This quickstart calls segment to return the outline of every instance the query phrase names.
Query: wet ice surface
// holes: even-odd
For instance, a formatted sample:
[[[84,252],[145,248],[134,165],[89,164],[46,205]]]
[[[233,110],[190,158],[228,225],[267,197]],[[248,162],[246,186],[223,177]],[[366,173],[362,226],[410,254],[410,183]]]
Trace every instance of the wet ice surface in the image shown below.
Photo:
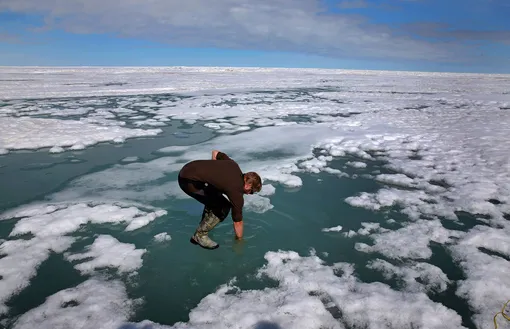
[[[0,324],[8,328],[274,328],[491,328],[493,316],[510,297],[510,162],[508,76],[304,70],[200,69],[92,69],[33,69],[1,68],[14,82],[3,82],[0,106],[0,176],[3,180],[0,221]],[[244,170],[257,170],[265,181],[260,195],[246,196],[245,243],[234,242],[230,220],[218,226],[211,235],[222,247],[212,252],[191,245],[188,241],[198,222],[202,207],[187,198],[177,187],[177,172],[186,161],[209,157],[212,149],[220,149],[236,159]]]

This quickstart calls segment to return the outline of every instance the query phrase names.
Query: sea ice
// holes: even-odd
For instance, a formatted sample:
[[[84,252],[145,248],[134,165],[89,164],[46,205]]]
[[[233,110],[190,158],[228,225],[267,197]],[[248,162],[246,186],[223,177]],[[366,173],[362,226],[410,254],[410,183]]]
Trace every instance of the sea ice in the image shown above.
[[[30,280],[36,275],[37,269],[49,256],[51,252],[61,253],[65,250],[69,248],[74,241],[74,238],[57,236],[50,239],[36,237],[29,240],[21,239],[3,241],[0,247],[0,254],[4,256],[0,258],[0,294],[0,315],[7,313],[8,309],[5,303],[11,296],[18,293],[29,285]]]
[[[79,263],[75,265],[75,268],[85,274],[90,274],[97,269],[107,267],[116,267],[119,273],[129,273],[131,274],[142,266],[142,257],[147,250],[145,249],[136,249],[134,244],[122,243],[113,237],[108,235],[99,235],[95,240],[92,245],[88,246],[86,252],[77,254],[67,254],[66,259],[70,261],[77,261],[90,258],[90,260]]]
[[[333,161],[344,161],[355,172],[377,163],[377,170],[371,171],[381,188],[376,191],[362,191],[343,199],[348,205],[375,211],[401,212],[396,230],[381,227],[379,223],[363,223],[358,231],[343,232],[347,236],[363,235],[373,243],[354,243],[358,251],[384,256],[398,265],[380,259],[369,262],[368,267],[404,282],[404,291],[397,291],[382,283],[362,283],[355,277],[353,264],[324,265],[316,256],[302,257],[292,251],[267,252],[268,263],[259,273],[279,282],[277,287],[260,290],[242,290],[231,283],[206,296],[191,313],[189,323],[177,323],[174,328],[252,327],[257,324],[276,324],[283,328],[337,328],[359,326],[369,328],[461,328],[461,318],[456,312],[428,298],[426,292],[445,290],[451,282],[441,268],[425,263],[432,256],[431,241],[439,243],[452,252],[454,262],[464,271],[466,278],[458,283],[457,295],[465,299],[477,327],[484,327],[510,294],[505,283],[509,269],[508,215],[510,211],[509,130],[510,111],[501,111],[508,106],[510,95],[504,94],[506,77],[430,73],[281,69],[172,68],[108,68],[84,69],[0,68],[1,72],[17,77],[44,71],[46,78],[30,82],[30,88],[2,88],[0,98],[65,96],[137,94],[117,100],[120,111],[106,109],[105,101],[98,99],[34,102],[13,100],[1,109],[0,126],[5,132],[0,139],[0,154],[12,149],[50,147],[52,152],[63,152],[65,147],[81,148],[103,141],[121,142],[130,137],[153,136],[162,131],[123,128],[123,121],[163,126],[169,120],[202,125],[221,134],[206,142],[184,147],[170,146],[161,150],[163,157],[144,163],[126,163],[76,178],[49,199],[63,204],[26,207],[6,217],[18,219],[7,241],[2,241],[1,275],[10,285],[0,288],[0,302],[5,304],[7,298],[27,285],[50,251],[65,252],[74,240],[63,236],[88,223],[124,223],[126,232],[144,226],[166,212],[159,210],[145,212],[136,207],[114,207],[114,202],[143,203],[170,198],[183,198],[174,177],[185,161],[210,158],[211,149],[221,149],[239,162],[243,170],[257,170],[265,181],[261,195],[247,197],[247,210],[262,212],[272,209],[271,199],[279,187],[296,188],[303,186],[302,174],[323,172],[345,177],[339,168],[330,166]],[[22,316],[17,322],[20,327],[33,325],[28,319],[33,319],[38,326],[59,327],[66,313],[59,303],[62,293],[56,293],[44,304]],[[98,246],[106,241],[104,236],[82,255],[93,256],[84,269],[89,272],[98,265],[136,268],[139,264],[139,249],[127,248],[134,254],[128,262],[118,262]],[[447,229],[441,221],[462,221],[458,212],[465,212],[485,224],[460,230]],[[52,103],[67,107],[61,115],[84,115],[83,122],[53,118],[42,119],[22,116],[41,115],[57,116]],[[113,313],[118,309],[97,302],[103,309],[89,324],[99,326],[107,313]],[[84,322],[89,310],[71,307],[68,314]],[[155,95],[179,91],[190,97],[166,96],[156,102]],[[110,292],[114,301],[128,300],[117,288]],[[93,206],[76,200],[108,200],[107,204]],[[116,326],[128,317],[121,311],[121,317],[113,317]],[[271,88],[271,93],[251,92],[255,88]],[[87,80],[87,84],[63,86],[76,80]],[[111,76],[126,83],[111,86]],[[326,86],[334,91],[305,91]],[[124,250],[116,243],[110,239],[113,250]],[[34,235],[30,240],[21,240],[22,235]],[[96,281],[91,289],[104,286]],[[50,316],[41,324],[44,313]]]
[[[163,131],[159,129],[144,130],[140,129],[132,129],[116,126],[104,126],[86,123],[81,121],[22,117],[18,118],[6,117],[0,117],[0,126],[2,133],[0,136],[0,148],[8,150],[28,149],[51,148],[51,152],[61,152],[63,147],[70,147],[70,149],[82,149],[88,146],[103,142],[113,141],[118,138],[129,138],[145,136],[155,136]]]
[[[241,329],[262,326],[284,328],[333,328],[342,329],[348,327],[360,326],[371,329],[390,328],[464,328],[461,324],[461,317],[455,312],[438,303],[431,301],[424,292],[418,291],[399,292],[382,283],[363,283],[354,276],[352,265],[343,263],[337,264],[333,267],[325,265],[321,259],[315,256],[302,257],[291,251],[266,252],[267,264],[257,272],[257,276],[261,278],[266,276],[278,282],[277,287],[260,290],[242,290],[236,286],[234,281],[221,286],[213,293],[207,296],[191,311],[188,322],[179,322],[171,326],[161,325],[147,320],[132,325],[133,329],[152,328],[150,329],[221,328],[235,327]]]
[[[321,230],[324,232],[338,232],[342,230],[343,228],[343,227],[339,225],[339,226],[332,227],[330,228],[325,228]]]
[[[48,297],[43,304],[23,314],[14,324],[13,329],[31,329],[35,328],[46,329],[89,328],[118,328],[128,320],[137,303],[127,298],[127,292],[122,282],[114,280],[106,281],[96,278],[91,278],[75,287],[60,291]]]
[[[395,231],[388,231],[380,233],[376,233],[369,236],[374,240],[374,245],[370,246],[364,243],[356,243],[355,248],[360,251],[367,252],[378,252],[388,257],[398,259],[408,258],[413,259],[427,259],[431,257],[432,253],[428,243],[432,241],[443,244],[454,242],[456,238],[462,236],[462,232],[449,230],[445,229],[442,225],[440,221],[436,220],[422,220],[415,223],[410,223],[403,227]]]
[[[167,233],[165,232],[161,232],[163,233],[159,233],[154,236],[154,240],[158,242],[168,241],[171,240],[171,236]]]

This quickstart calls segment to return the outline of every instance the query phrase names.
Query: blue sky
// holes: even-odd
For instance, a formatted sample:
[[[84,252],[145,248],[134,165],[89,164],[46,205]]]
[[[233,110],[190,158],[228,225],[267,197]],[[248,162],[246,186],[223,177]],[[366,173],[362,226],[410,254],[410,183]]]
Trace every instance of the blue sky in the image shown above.
[[[510,0],[339,0],[150,0],[66,0],[0,0],[0,65],[71,65],[170,66],[174,65],[217,66],[323,67],[328,68],[510,73]]]

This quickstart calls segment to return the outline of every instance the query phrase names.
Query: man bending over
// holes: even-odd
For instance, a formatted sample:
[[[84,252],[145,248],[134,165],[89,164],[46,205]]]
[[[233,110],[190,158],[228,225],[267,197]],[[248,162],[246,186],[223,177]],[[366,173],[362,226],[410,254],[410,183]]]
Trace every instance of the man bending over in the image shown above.
[[[254,172],[243,173],[237,163],[224,153],[214,150],[212,154],[212,160],[196,160],[185,164],[179,173],[178,182],[181,189],[188,195],[204,205],[202,219],[190,241],[207,249],[215,249],[220,246],[208,237],[208,232],[225,219],[231,208],[235,234],[237,239],[241,239],[243,235],[243,216],[244,194],[251,194],[259,192],[262,186],[261,176]],[[222,194],[228,196],[227,200]]]

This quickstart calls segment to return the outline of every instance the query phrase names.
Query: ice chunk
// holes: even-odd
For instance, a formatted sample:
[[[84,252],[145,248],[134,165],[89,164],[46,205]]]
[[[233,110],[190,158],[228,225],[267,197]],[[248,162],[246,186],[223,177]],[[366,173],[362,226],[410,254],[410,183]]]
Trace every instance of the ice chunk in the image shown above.
[[[48,151],[51,153],[60,153],[64,152],[64,148],[63,148],[59,146],[54,146]]]
[[[266,184],[262,185],[261,191],[257,193],[258,195],[263,196],[268,196],[272,195],[276,192],[276,188],[273,185],[269,184]]]
[[[386,232],[390,231],[389,230],[381,228],[379,223],[367,223],[363,222],[360,224],[364,227],[362,228],[360,228],[357,232],[357,234],[364,235],[369,235],[371,231]]]
[[[73,205],[65,204],[59,204],[57,210],[50,208],[51,212],[48,209],[48,205],[42,204],[38,207],[24,209],[23,207],[17,210],[12,211],[3,215],[3,218],[16,218],[23,217],[16,224],[9,236],[15,236],[23,234],[31,233],[39,237],[44,237],[59,236],[76,231],[80,226],[89,223],[109,223],[116,224],[124,222],[128,224],[126,230],[134,230],[144,226],[156,218],[166,214],[166,210],[159,210],[149,213],[142,211],[135,207],[129,207],[123,208],[119,206],[106,204],[91,206],[81,203]]]
[[[342,230],[343,228],[343,227],[339,225],[339,226],[328,228],[323,228],[322,231],[325,232],[338,232]]]
[[[381,182],[387,183],[395,185],[400,185],[406,187],[411,187],[415,186],[415,181],[407,176],[403,174],[380,174],[376,176],[376,180],[380,181]]]
[[[372,232],[388,232],[391,230],[383,228],[382,228],[379,223],[368,223],[362,222],[361,225],[364,226],[356,231],[351,230],[342,234],[347,237],[352,237],[357,235],[361,235],[365,236],[370,234]]]
[[[250,211],[258,213],[263,213],[275,207],[270,203],[270,199],[267,198],[256,194],[252,195],[247,195],[244,197],[245,201],[244,208],[245,206],[246,211]]]
[[[439,268],[433,265],[423,262],[414,262],[400,266],[396,266],[386,261],[380,259],[376,259],[367,265],[368,268],[381,271],[386,278],[388,279],[396,277],[404,282],[407,290],[412,291],[422,291],[426,292],[430,291],[439,292],[445,291],[450,281],[444,272]]]
[[[82,150],[86,148],[85,144],[80,142],[77,143],[73,145],[68,149],[72,150]]]
[[[126,231],[133,231],[145,226],[157,218],[163,216],[167,214],[167,210],[157,210],[157,211],[145,214],[141,216],[138,216],[132,219],[129,224],[126,228]]]
[[[356,243],[355,248],[360,251],[365,252],[378,252],[383,254],[388,257],[398,259],[404,258],[421,259],[427,259],[431,257],[432,253],[428,242],[433,241],[442,244],[455,241],[458,237],[462,236],[462,232],[458,231],[450,230],[444,228],[439,220],[422,220],[415,223],[410,223],[395,231],[388,231],[381,233],[372,234],[370,237],[374,239],[373,247],[363,243]]]
[[[362,192],[357,196],[352,196],[345,199],[345,202],[355,207],[361,207],[376,211],[397,205],[403,208],[402,212],[414,220],[420,219],[422,214],[429,214],[433,216],[442,216],[448,218],[457,219],[451,207],[442,203],[437,203],[437,197],[421,190],[404,190],[393,188],[384,188],[375,193]]]
[[[13,150],[20,149],[37,149],[47,147],[51,147],[53,152],[62,150],[57,147],[70,146],[79,149],[102,142],[112,141],[118,138],[129,138],[145,136],[155,136],[163,131],[160,129],[144,130],[140,129],[132,129],[116,126],[103,126],[86,123],[81,121],[22,117],[18,118],[4,117],[0,117],[0,126],[2,129],[2,134],[0,134],[0,148]]]
[[[5,256],[0,259],[0,315],[5,314],[8,310],[5,303],[11,296],[18,293],[24,288],[28,286],[30,279],[36,275],[36,271],[40,264],[48,258],[51,252],[61,253],[70,247],[75,238],[58,236],[50,239],[40,238],[36,237],[29,240],[21,239],[4,241],[0,246],[0,254]]]
[[[91,260],[79,263],[74,267],[84,274],[90,274],[97,269],[107,267],[116,267],[119,273],[128,273],[138,270],[142,265],[142,257],[147,250],[145,249],[136,249],[134,244],[122,243],[113,237],[108,235],[99,235],[95,240],[93,244],[87,247],[87,251],[79,254],[66,254],[66,260],[73,261],[91,258]]]
[[[119,281],[105,281],[95,278],[91,278],[75,287],[60,291],[48,297],[42,305],[30,310],[17,319],[14,325],[13,329],[62,329],[79,327],[84,328],[118,328],[129,319],[135,307],[138,303],[128,298],[126,290],[123,284]]]
[[[162,242],[171,240],[171,236],[167,233],[166,232],[162,232],[162,233],[157,234],[154,236],[154,240],[158,242]]]
[[[508,273],[510,273],[510,263],[508,260],[510,253],[510,236],[508,226],[503,229],[499,229],[485,226],[476,226],[465,235],[457,244],[450,247],[453,253],[454,259],[459,262],[465,273],[466,279],[460,281],[456,292],[461,298],[465,298],[474,311],[473,320],[478,327],[482,327],[486,325],[488,319],[492,319],[495,313],[500,311],[510,294],[510,286],[508,283]],[[501,326],[501,317],[499,321]]]
[[[350,161],[346,163],[348,165],[355,168],[366,168],[367,166],[367,164],[363,162],[355,161]]]

